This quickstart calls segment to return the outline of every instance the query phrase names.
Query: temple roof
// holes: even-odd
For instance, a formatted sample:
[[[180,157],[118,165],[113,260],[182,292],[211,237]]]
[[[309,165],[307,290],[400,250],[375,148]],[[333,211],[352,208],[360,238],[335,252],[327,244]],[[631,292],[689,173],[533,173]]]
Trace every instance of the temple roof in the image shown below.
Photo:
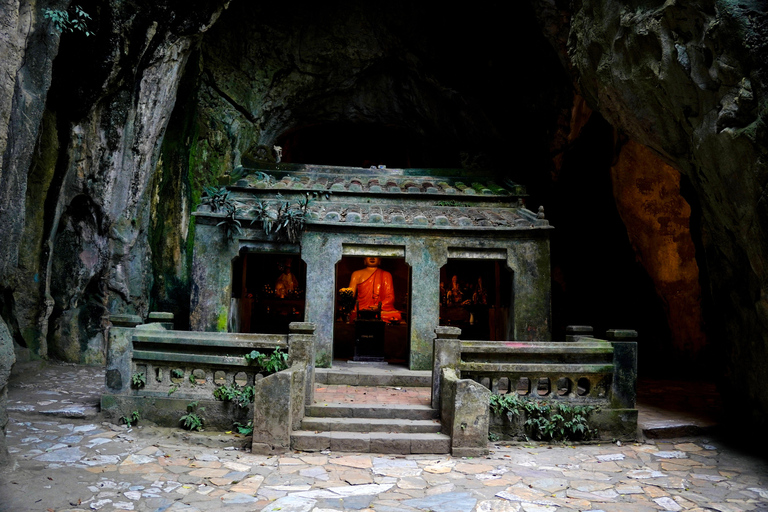
[[[286,168],[246,170],[247,175],[226,187],[237,207],[236,218],[244,220],[252,219],[259,215],[256,210],[270,208],[276,211],[286,203],[292,208],[299,208],[306,201],[306,221],[307,225],[343,227],[457,230],[521,230],[551,228],[541,212],[534,213],[524,207],[525,187],[508,180],[503,181],[477,173],[460,175],[461,170],[358,168],[281,164]],[[201,205],[195,215],[216,218],[227,215]]]

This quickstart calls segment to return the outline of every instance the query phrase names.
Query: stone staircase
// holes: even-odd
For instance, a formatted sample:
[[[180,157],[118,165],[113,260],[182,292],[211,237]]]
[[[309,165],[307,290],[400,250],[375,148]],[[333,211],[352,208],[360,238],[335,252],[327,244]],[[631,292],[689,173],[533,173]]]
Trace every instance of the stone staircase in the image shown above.
[[[331,369],[316,369],[316,382],[315,403],[306,407],[300,430],[293,432],[291,436],[291,448],[304,451],[319,451],[324,450],[397,454],[426,453],[450,453],[451,446],[450,437],[440,433],[439,411],[430,407],[431,371],[415,371],[384,365],[358,364],[337,364]]]

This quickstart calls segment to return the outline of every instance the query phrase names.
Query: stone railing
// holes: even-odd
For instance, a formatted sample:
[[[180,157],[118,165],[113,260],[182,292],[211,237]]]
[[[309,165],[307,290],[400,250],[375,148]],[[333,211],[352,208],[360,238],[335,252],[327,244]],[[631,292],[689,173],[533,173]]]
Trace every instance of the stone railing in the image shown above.
[[[484,437],[478,430],[472,439],[468,439],[469,423],[466,417],[457,422],[456,415],[460,415],[458,398],[452,398],[454,386],[463,381],[471,381],[488,390],[484,396],[475,391],[473,395],[487,402],[490,393],[514,393],[520,397],[566,401],[570,403],[599,406],[598,411],[592,414],[591,422],[603,434],[618,438],[634,438],[636,432],[637,412],[635,408],[636,392],[636,367],[637,346],[635,342],[604,341],[580,335],[576,341],[562,342],[459,341],[460,330],[452,327],[441,327],[436,330],[435,352],[433,372],[432,406],[441,410],[444,427],[452,437],[457,436],[465,446],[454,446],[460,450],[485,447],[487,428]],[[479,423],[489,424],[489,420],[471,420]]]
[[[205,426],[209,428],[230,430],[234,421],[246,423],[253,413],[253,406],[239,407],[232,403],[214,400],[214,391],[221,386],[253,386],[257,398],[264,382],[283,372],[264,378],[259,372],[260,368],[248,361],[245,356],[255,350],[267,355],[278,349],[287,351],[289,369],[284,371],[292,374],[301,373],[300,403],[312,402],[314,387],[314,325],[306,323],[291,323],[287,335],[265,334],[250,334],[167,330],[159,323],[128,325],[120,319],[120,323],[111,328],[106,377],[108,393],[102,397],[102,410],[114,420],[133,411],[139,411],[142,417],[160,425],[177,426],[189,403],[195,401],[205,408]]]
[[[209,399],[217,387],[224,385],[253,386],[258,376],[257,369],[245,359],[245,355],[255,350],[268,354],[277,349],[288,351],[290,335],[260,334],[241,334],[177,331],[153,330],[137,328],[133,333],[132,374],[144,374],[146,382],[144,386],[136,390],[136,394],[146,396],[165,396],[176,393],[181,397],[192,399],[200,398]]]

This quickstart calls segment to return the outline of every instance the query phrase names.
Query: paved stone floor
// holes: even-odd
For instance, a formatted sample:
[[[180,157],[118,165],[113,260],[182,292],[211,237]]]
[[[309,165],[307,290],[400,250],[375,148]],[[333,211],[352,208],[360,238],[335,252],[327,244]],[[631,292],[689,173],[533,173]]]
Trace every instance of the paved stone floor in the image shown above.
[[[0,511],[193,511],[200,510],[310,512],[345,510],[464,512],[648,511],[667,510],[768,511],[768,462],[733,449],[720,439],[699,437],[648,441],[643,443],[574,446],[495,443],[488,457],[467,459],[444,456],[402,456],[337,453],[290,453],[280,457],[255,456],[242,449],[244,438],[224,433],[190,434],[180,430],[141,425],[132,429],[101,422],[94,410],[94,398],[101,394],[103,370],[68,365],[28,366],[11,383],[9,396],[11,421],[8,427],[9,444],[17,465],[0,473]],[[363,391],[404,400],[423,400],[417,393],[392,388]],[[321,386],[319,393],[343,393],[344,386]]]

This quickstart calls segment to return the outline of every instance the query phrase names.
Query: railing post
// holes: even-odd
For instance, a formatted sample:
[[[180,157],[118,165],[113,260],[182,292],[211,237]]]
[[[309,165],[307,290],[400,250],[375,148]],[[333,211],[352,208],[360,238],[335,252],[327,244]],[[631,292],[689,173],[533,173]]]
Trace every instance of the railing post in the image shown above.
[[[607,331],[606,336],[614,348],[613,358],[614,370],[612,384],[612,399],[614,406],[633,410],[636,406],[637,358],[637,331],[612,329]]]
[[[299,363],[306,368],[306,377],[304,397],[304,405],[312,405],[314,397],[315,379],[315,324],[308,322],[291,322],[289,325],[288,343],[289,347],[288,351],[289,355],[288,363],[289,367]]]
[[[135,326],[142,324],[141,317],[134,315],[110,315],[110,321],[111,325],[108,332],[108,341],[105,380],[107,390],[113,394],[124,393],[130,390],[131,380],[133,347],[131,342]],[[147,379],[149,382],[149,375],[145,375]]]
[[[440,390],[442,375],[442,368],[451,368],[456,370],[458,378],[460,378],[458,366],[460,362],[461,354],[461,343],[459,339],[462,330],[456,327],[440,326],[435,330],[436,336],[433,353],[432,392],[431,403],[433,408],[440,409]]]

